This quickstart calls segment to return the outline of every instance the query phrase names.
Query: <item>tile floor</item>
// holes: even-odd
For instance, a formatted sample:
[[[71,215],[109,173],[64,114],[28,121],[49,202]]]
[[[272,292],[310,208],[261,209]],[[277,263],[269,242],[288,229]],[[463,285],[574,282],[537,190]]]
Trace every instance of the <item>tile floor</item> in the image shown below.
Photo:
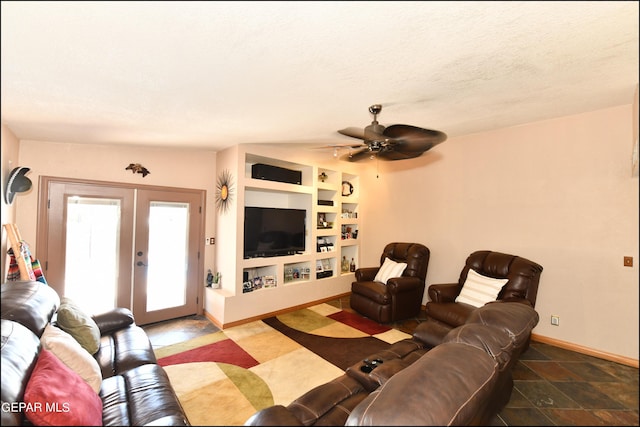
[[[532,342],[530,347],[521,357],[514,369],[514,389],[509,403],[491,423],[495,426],[556,426],[576,425],[589,426],[602,425],[639,426],[639,373],[638,369],[540,343]],[[185,318],[144,326],[155,348],[186,340],[220,330],[203,316],[191,316]],[[422,311],[418,317],[394,323],[393,327],[411,334],[416,326],[427,318]],[[327,303],[351,312],[348,296]]]

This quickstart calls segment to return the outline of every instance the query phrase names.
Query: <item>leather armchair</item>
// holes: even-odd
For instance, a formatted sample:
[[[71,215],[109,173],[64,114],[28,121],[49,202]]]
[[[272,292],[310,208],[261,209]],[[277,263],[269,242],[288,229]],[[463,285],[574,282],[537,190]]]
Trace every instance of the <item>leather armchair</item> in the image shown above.
[[[480,250],[469,255],[463,268],[457,283],[433,284],[428,287],[429,301],[426,305],[426,311],[429,321],[439,321],[442,336],[449,330],[464,324],[476,307],[462,302],[455,302],[456,298],[460,293],[467,277],[468,271],[472,269],[481,275],[499,279],[508,279],[507,283],[502,288],[497,297],[497,302],[518,302],[527,304],[534,308],[536,300],[540,277],[543,267],[535,262],[519,256],[486,250]]]
[[[360,268],[356,270],[355,275],[356,281],[352,283],[350,302],[351,308],[364,316],[381,323],[386,323],[417,316],[420,312],[425,286],[425,280],[431,251],[424,245],[417,243],[394,242],[386,245],[380,257],[380,266]],[[408,263],[401,277],[390,278],[386,283],[373,281],[376,275],[386,258],[399,262]]]

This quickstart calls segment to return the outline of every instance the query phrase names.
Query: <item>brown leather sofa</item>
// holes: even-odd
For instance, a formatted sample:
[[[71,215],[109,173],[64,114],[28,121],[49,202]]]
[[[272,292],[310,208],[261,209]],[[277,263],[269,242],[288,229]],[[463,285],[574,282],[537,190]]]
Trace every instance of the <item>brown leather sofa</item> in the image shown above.
[[[529,305],[509,302],[495,302],[472,311],[465,324],[451,330],[443,337],[437,322],[426,321],[418,325],[412,338],[391,345],[388,349],[371,356],[361,363],[351,367],[341,376],[306,393],[288,405],[276,405],[260,410],[245,422],[248,426],[328,425],[489,425],[510,399],[513,386],[512,369],[539,319],[537,312]]]
[[[430,256],[430,250],[425,246],[418,243],[393,242],[386,245],[380,257],[380,267],[368,267],[357,269],[355,273],[356,280],[352,284],[350,302],[351,307],[359,313],[379,323],[386,323],[417,316],[420,311],[425,288],[425,282]],[[376,275],[384,263],[386,258],[398,263],[402,262],[408,264],[400,277],[392,277],[385,283],[374,281]]]
[[[101,332],[99,351],[94,356],[102,372],[102,380],[99,395],[103,405],[102,412],[102,425],[160,425],[187,426],[189,423],[163,368],[157,364],[151,343],[143,329],[136,325],[132,314],[129,310],[121,308],[93,317]],[[49,322],[55,322],[55,314],[60,305],[60,298],[52,288],[40,282],[12,282],[1,285],[1,329],[2,333],[1,370],[2,425],[30,425],[20,404],[24,401],[25,390],[42,349],[40,338]]]

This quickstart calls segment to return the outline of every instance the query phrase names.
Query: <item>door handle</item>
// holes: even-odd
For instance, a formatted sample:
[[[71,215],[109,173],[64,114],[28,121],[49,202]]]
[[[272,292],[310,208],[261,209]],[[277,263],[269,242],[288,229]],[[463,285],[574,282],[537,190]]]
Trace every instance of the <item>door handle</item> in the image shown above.
[[[138,266],[146,266],[148,265],[142,262],[143,261],[139,261],[135,264]]]

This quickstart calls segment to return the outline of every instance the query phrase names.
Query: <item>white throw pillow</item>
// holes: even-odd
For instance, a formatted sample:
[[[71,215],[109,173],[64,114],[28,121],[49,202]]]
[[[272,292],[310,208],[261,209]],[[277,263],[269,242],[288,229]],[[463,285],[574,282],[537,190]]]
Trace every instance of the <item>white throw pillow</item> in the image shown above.
[[[508,279],[497,279],[484,276],[471,269],[469,269],[467,277],[462,289],[455,301],[469,304],[476,307],[480,307],[491,301],[495,301],[501,289],[508,281]]]
[[[88,383],[95,392],[99,393],[101,387],[102,377],[101,370],[95,358],[77,342],[73,336],[58,327],[48,324],[41,338],[41,343],[44,348],[50,351],[61,361],[68,367],[75,372]]]
[[[400,277],[404,271],[407,266],[407,263],[398,263],[392,260],[387,257],[377,273],[374,279],[374,281],[382,282],[385,285],[390,278]]]

